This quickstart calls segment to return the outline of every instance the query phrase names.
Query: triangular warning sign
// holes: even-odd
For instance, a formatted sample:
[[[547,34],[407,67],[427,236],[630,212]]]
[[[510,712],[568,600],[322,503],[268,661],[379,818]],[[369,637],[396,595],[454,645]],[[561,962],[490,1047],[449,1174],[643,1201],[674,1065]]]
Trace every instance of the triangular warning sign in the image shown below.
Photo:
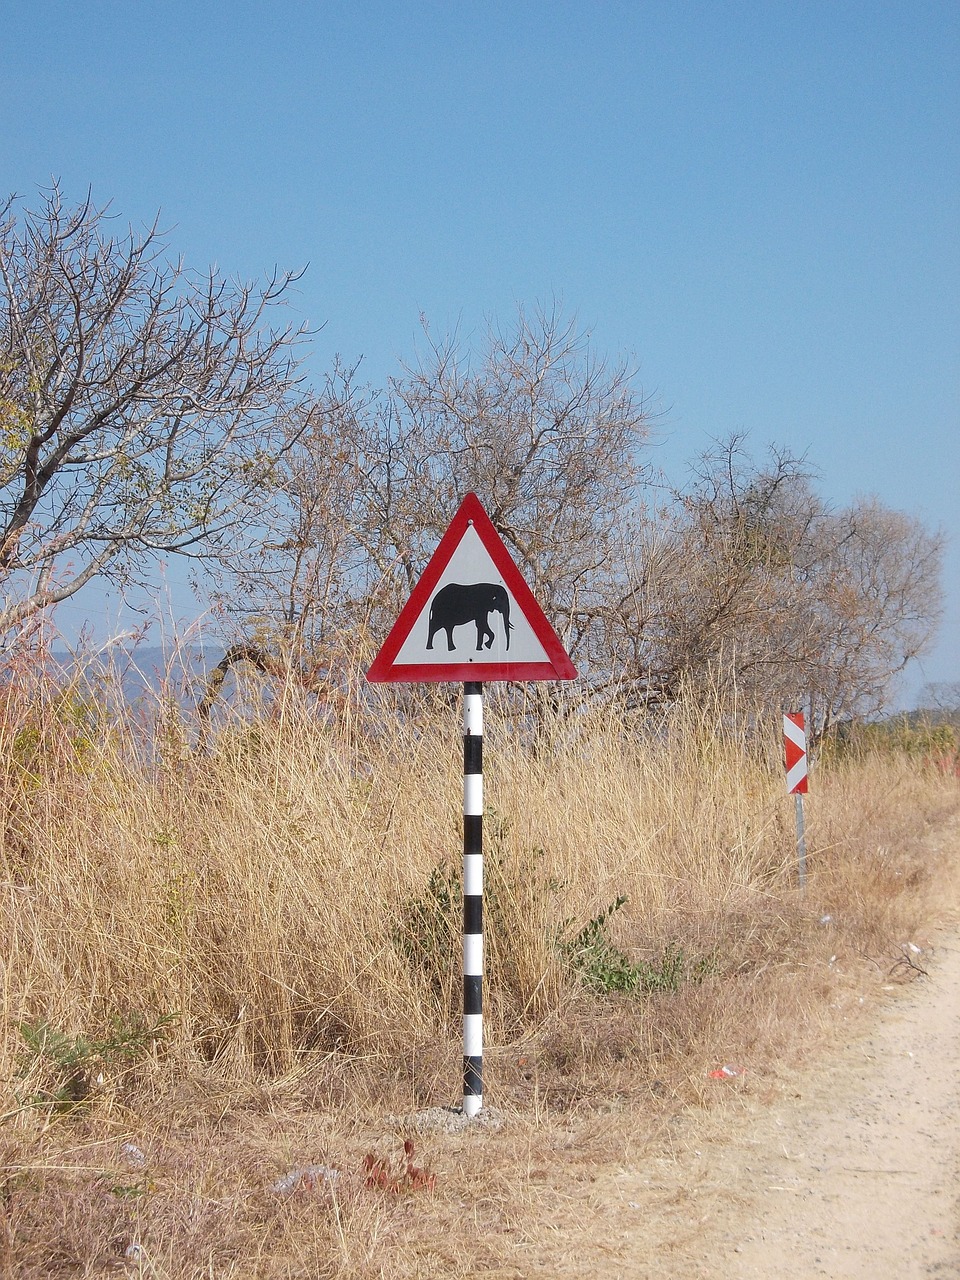
[[[367,674],[371,682],[518,681],[573,679],[577,671],[475,494],[467,494]]]

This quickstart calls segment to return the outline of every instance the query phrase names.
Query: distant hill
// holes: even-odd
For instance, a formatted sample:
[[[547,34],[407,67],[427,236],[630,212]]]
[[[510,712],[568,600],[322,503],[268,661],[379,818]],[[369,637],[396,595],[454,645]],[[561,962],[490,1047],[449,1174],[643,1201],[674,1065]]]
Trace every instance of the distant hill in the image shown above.
[[[84,681],[94,687],[112,684],[120,688],[126,700],[133,701],[145,694],[167,693],[178,701],[192,701],[197,697],[207,675],[223,657],[225,650],[223,645],[180,647],[169,650],[161,646],[139,646],[132,651],[118,648],[87,654],[52,653],[53,662],[67,673],[81,675]]]
[[[949,725],[960,730],[960,707],[951,709],[937,708],[921,708],[906,712],[899,713],[890,719],[896,721],[905,722],[913,729],[929,726]]]

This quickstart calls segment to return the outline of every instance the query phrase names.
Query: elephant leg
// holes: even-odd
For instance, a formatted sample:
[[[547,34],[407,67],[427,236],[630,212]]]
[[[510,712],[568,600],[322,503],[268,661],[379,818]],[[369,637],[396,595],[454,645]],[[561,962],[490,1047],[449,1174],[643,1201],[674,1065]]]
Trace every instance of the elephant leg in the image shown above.
[[[447,634],[448,647],[448,651],[452,652],[455,647],[453,635],[454,625],[453,623],[452,625],[443,627]]]
[[[485,648],[490,649],[496,636],[490,628],[488,618],[484,616],[476,618],[477,638],[477,651],[480,652]]]

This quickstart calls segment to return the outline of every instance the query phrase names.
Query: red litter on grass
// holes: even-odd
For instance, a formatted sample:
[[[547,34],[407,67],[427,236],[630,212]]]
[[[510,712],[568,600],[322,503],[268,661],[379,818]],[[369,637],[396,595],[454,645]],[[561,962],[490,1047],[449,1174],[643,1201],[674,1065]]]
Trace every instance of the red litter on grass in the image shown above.
[[[723,1066],[710,1072],[708,1076],[712,1079],[727,1079],[741,1077],[745,1074],[745,1069],[741,1067],[728,1065]]]

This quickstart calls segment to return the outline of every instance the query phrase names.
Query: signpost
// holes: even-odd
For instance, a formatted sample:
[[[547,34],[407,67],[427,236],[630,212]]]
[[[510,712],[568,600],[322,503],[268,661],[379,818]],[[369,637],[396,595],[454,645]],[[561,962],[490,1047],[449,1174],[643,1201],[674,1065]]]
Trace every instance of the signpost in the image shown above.
[[[366,675],[371,682],[464,682],[463,734],[464,783],[463,802],[463,1112],[470,1118],[482,1109],[483,854],[482,849],[483,782],[482,777],[483,682],[574,679],[576,670],[475,494],[465,498]]]
[[[787,792],[795,796],[799,882],[802,891],[806,888],[806,854],[803,805],[803,795],[808,792],[808,774],[806,748],[805,721],[803,712],[788,712],[783,715],[784,744]]]

